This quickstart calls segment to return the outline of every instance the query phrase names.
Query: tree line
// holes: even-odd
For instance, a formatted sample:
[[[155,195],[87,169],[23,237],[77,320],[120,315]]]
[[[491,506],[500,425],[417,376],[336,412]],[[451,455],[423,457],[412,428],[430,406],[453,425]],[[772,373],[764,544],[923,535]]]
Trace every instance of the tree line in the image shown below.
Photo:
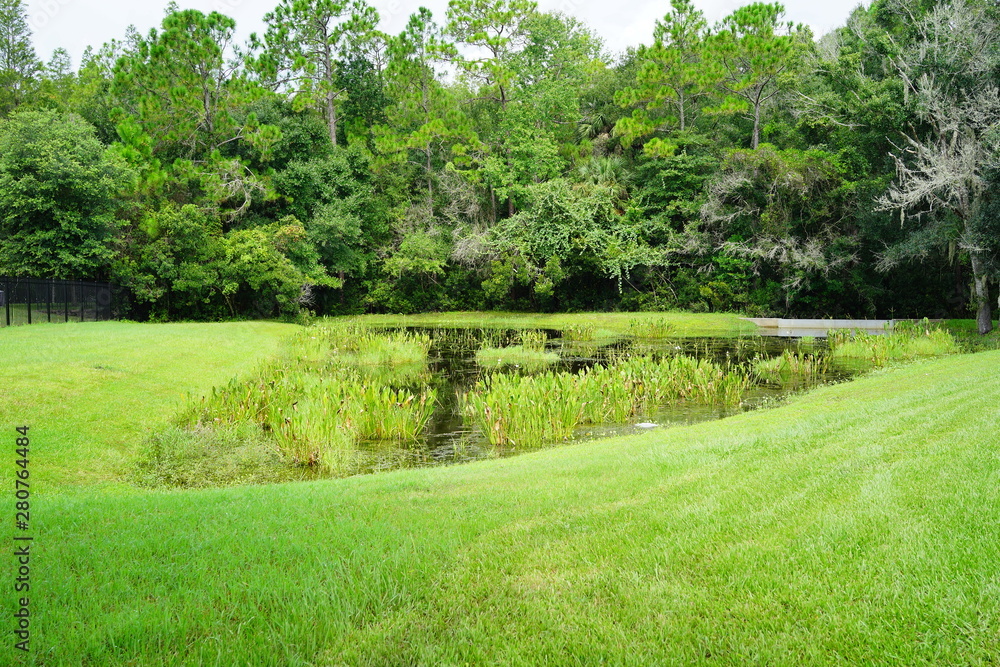
[[[169,6],[159,27],[88,49],[76,70],[62,48],[43,64],[34,53],[23,0],[0,0],[0,274],[114,281],[130,290],[134,317],[162,319],[461,309],[600,310],[683,309],[805,316],[960,316],[975,313],[981,331],[990,330],[1000,260],[996,190],[1000,150],[1000,9],[989,0],[876,0],[821,39],[787,18],[781,3],[748,3],[712,26],[690,0],[675,0],[653,29],[651,42],[610,55],[595,32],[572,15],[539,11],[531,0],[452,0],[442,18],[421,7],[398,36],[380,32],[378,12],[363,0],[284,0],[264,17],[265,30],[240,44],[232,17]]]

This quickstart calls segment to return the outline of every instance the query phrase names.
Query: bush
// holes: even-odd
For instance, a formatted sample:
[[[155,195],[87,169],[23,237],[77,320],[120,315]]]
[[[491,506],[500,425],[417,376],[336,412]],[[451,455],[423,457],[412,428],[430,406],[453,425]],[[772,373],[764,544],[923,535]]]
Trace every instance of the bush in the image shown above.
[[[29,275],[68,279],[104,279],[108,276],[113,255],[112,242],[116,228],[116,199],[128,180],[128,170],[102,146],[91,126],[79,116],[48,111],[18,113],[0,124],[0,274]]]
[[[197,425],[190,427],[172,427],[151,437],[145,442],[137,460],[130,471],[130,479],[139,486],[150,487],[200,488],[269,483],[301,479],[304,473],[286,465],[283,458],[254,425],[248,422],[213,428]]]

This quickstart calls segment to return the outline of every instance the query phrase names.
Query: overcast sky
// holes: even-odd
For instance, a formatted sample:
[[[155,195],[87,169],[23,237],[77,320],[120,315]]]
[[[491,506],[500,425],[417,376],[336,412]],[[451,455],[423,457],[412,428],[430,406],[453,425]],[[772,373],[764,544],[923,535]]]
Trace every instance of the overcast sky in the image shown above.
[[[127,26],[134,25],[143,33],[160,23],[168,0],[26,0],[36,53],[40,59],[47,61],[56,47],[68,49],[76,68],[87,45],[98,47],[109,40],[124,36]],[[542,11],[560,11],[578,17],[604,38],[607,49],[614,54],[628,47],[651,42],[654,21],[668,12],[670,0],[538,0]],[[817,37],[843,24],[861,0],[786,0],[786,19],[810,25]],[[180,7],[198,9],[205,12],[219,11],[236,19],[239,33],[245,39],[252,31],[262,32],[262,17],[278,4],[279,0],[179,0]],[[447,0],[368,0],[382,16],[382,30],[395,35],[402,30],[410,14],[422,5],[432,10],[437,21],[443,25]],[[710,25],[751,0],[695,0],[695,5],[704,11]]]

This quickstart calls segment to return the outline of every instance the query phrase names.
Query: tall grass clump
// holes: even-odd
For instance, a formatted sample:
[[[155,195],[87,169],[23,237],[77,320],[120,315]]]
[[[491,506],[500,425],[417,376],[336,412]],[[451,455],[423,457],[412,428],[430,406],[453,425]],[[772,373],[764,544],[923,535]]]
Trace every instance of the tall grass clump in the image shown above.
[[[258,423],[264,431],[272,434],[282,452],[295,464],[302,466],[329,465],[333,453],[350,451],[357,443],[372,440],[413,441],[422,433],[432,413],[436,394],[432,388],[415,393],[371,384],[351,374],[340,374],[321,377],[302,376],[294,385],[284,385],[294,389],[281,398],[277,409],[268,411],[267,418]]]
[[[527,329],[520,331],[518,336],[520,341],[520,345],[523,349],[537,352],[541,352],[545,350],[548,339],[547,335],[543,331],[535,329]]]
[[[530,371],[537,371],[548,367],[552,364],[558,362],[560,358],[555,352],[545,351],[548,338],[544,331],[527,329],[517,332],[516,339],[520,344],[504,346],[498,345],[496,336],[484,337],[482,345],[476,354],[476,363],[483,368],[491,368],[514,367]]]
[[[676,334],[676,326],[668,321],[664,318],[659,318],[654,320],[644,319],[636,319],[630,321],[627,329],[628,335],[637,338],[646,338],[657,339],[670,337]]]
[[[223,487],[237,485],[273,483],[306,479],[306,470],[289,467],[273,442],[250,423],[219,427],[197,426],[190,428],[172,426],[149,437],[140,447],[135,461],[128,471],[128,478],[138,486],[151,488],[165,486],[183,488]]]
[[[550,373],[533,376],[497,374],[488,376],[479,382],[476,387],[465,395],[466,413],[473,415],[490,444],[505,449],[530,449],[552,442],[569,439],[577,425],[581,423],[584,413],[584,389],[579,374]]]
[[[625,423],[637,415],[649,414],[657,407],[670,403],[683,401],[706,405],[738,406],[751,384],[751,379],[742,371],[733,367],[720,365],[706,359],[700,359],[678,354],[657,360],[647,356],[629,358],[607,367],[595,366],[582,372],[588,384],[587,421],[594,423]]]
[[[648,414],[660,406],[673,402],[687,401],[696,403],[738,406],[752,381],[740,370],[685,356],[674,356],[658,360],[648,357],[634,357],[603,366],[597,366],[575,373],[546,373],[532,377],[510,375],[489,377],[479,382],[465,397],[466,412],[474,418],[492,446],[504,448],[527,448],[570,438],[577,426],[586,423],[627,423],[637,415]]]
[[[892,331],[883,335],[847,330],[830,331],[827,339],[831,356],[833,359],[865,363],[875,367],[883,367],[891,362],[912,360],[921,357],[941,356],[960,352],[960,348],[954,337],[948,332],[937,326],[930,324],[926,319],[918,323],[904,322],[897,323]]]
[[[593,341],[596,337],[596,328],[591,325],[572,325],[562,329],[562,336],[565,341],[573,341],[584,342]]]
[[[501,329],[477,328],[468,328],[464,329],[435,329],[435,339],[439,340],[444,339],[453,347],[460,349],[476,349],[482,347],[494,347],[499,348],[512,344],[512,335],[510,331]]]
[[[782,384],[808,383],[816,381],[828,372],[830,368],[830,360],[824,355],[797,350],[786,349],[780,356],[768,358],[758,356],[752,363],[753,369],[761,378]]]
[[[508,366],[513,366],[529,370],[536,370],[547,367],[554,363],[558,362],[560,358],[558,354],[542,350],[532,349],[519,345],[502,348],[484,347],[477,351],[476,358],[477,364],[484,368],[498,368]]]
[[[424,369],[432,340],[428,334],[403,331],[380,332],[372,330],[357,324],[350,323],[342,326],[319,326],[303,331],[291,345],[299,367],[315,370],[317,363],[320,368],[351,368],[378,379],[400,382],[412,381],[418,378]]]
[[[351,324],[343,326],[314,326],[292,337],[280,358],[261,367],[251,378],[235,380],[190,403],[178,419],[178,425],[193,433],[207,430],[245,429],[249,424],[269,442],[287,465],[300,468],[322,468],[333,474],[351,474],[358,471],[354,454],[359,443],[370,441],[412,442],[422,434],[433,412],[437,392],[423,383],[430,337],[406,332],[379,333]]]

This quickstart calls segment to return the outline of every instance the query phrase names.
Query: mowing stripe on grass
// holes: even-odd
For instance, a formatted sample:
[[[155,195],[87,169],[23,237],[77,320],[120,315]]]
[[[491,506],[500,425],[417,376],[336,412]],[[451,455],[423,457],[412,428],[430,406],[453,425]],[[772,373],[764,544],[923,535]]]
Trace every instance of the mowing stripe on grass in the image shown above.
[[[129,461],[140,441],[165,424],[183,405],[188,393],[207,392],[212,387],[251,370],[258,362],[276,353],[279,341],[299,328],[293,325],[263,322],[204,324],[143,324],[124,322],[41,324],[28,327],[9,327],[0,332],[0,425],[30,423],[34,437],[34,480],[44,490],[91,484],[114,484],[122,467]]]
[[[1000,457],[997,437],[1000,352],[919,362],[793,398],[786,406],[713,422],[451,468],[411,470],[347,480],[188,492],[152,492],[115,499],[104,495],[39,497],[38,541],[50,550],[39,566],[40,607],[35,638],[43,664],[160,665],[203,664],[756,664],[991,664],[1000,654]]]

